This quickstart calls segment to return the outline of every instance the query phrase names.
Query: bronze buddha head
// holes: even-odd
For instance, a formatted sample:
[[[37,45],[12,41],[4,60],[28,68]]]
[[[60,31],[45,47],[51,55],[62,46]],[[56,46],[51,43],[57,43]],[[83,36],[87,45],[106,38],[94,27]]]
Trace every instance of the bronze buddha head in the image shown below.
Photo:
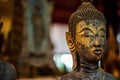
[[[69,23],[69,30],[70,31],[66,32],[67,43],[70,50],[72,54],[73,60],[73,70],[72,72],[62,76],[59,78],[57,79],[60,80],[116,80],[115,77],[110,74],[100,70],[98,65],[98,61],[101,59],[105,49],[106,35],[106,22],[105,18],[102,13],[95,8],[91,3],[90,0],[82,0],[82,5],[70,16]]]
[[[79,59],[83,59],[87,61],[92,63],[97,62],[100,60],[104,52],[106,39],[106,22],[105,18],[102,13],[95,8],[91,3],[92,2],[88,2],[88,0],[84,1],[80,7],[70,16],[69,23],[69,30],[70,31],[66,32],[66,35],[68,46],[71,51],[73,58],[73,69],[76,69],[79,63]]]

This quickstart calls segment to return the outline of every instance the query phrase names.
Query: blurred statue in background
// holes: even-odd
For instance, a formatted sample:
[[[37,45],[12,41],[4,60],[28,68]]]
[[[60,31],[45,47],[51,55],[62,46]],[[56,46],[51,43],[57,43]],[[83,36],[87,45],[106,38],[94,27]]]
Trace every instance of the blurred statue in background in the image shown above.
[[[0,80],[16,80],[16,71],[14,67],[14,66],[9,63],[5,62],[1,60],[0,61]],[[2,35],[1,31],[3,24],[3,22],[0,22],[0,56],[2,52],[2,47],[4,40],[3,33]],[[1,21],[1,16],[0,19]],[[1,57],[2,57],[2,56],[1,55]]]
[[[94,7],[91,3],[92,0],[82,0],[82,3],[80,7],[70,16],[69,23],[69,32],[66,33],[67,42],[68,46],[71,51],[73,58],[73,72],[70,73],[66,75],[60,77],[59,80],[116,80],[111,74],[104,72],[99,69],[98,62],[102,57],[102,56],[104,53],[106,45],[106,21],[104,15]]]
[[[25,35],[24,33],[25,37],[25,40],[23,44],[23,54],[22,52],[21,58],[25,57],[26,62],[30,64],[31,68],[35,70],[36,68],[38,72],[42,74],[42,72],[46,74],[50,74],[54,73],[56,69],[57,69],[53,60],[53,56],[52,51],[53,47],[50,39],[49,32],[49,28],[51,21],[52,4],[52,0],[48,1],[49,0],[28,0],[27,3],[27,8],[25,4],[23,5],[25,9],[26,13],[25,11],[25,25],[24,29]],[[50,73],[49,73],[47,69],[48,69],[52,72]],[[27,46],[26,49],[24,47]]]

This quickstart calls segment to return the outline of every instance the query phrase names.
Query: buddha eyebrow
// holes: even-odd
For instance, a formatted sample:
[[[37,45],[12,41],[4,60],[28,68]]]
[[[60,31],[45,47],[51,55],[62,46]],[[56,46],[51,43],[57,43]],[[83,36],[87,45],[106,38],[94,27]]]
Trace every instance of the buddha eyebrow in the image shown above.
[[[103,29],[100,29],[99,32],[102,30],[103,31],[106,33],[106,30],[102,28]]]
[[[95,33],[89,28],[84,28],[78,33],[80,33],[85,30],[89,30],[90,32]]]

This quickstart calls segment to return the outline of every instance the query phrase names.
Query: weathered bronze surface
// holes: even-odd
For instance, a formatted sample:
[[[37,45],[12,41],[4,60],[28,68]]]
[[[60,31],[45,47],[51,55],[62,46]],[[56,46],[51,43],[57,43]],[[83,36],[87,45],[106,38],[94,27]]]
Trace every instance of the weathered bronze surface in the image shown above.
[[[14,67],[14,66],[9,63],[5,62],[1,60],[0,61],[0,80],[16,80],[16,71]],[[0,33],[1,35],[1,31],[3,24],[3,22],[0,22]],[[0,44],[0,49],[2,45],[3,44]],[[1,39],[3,38],[0,38],[0,41],[3,41]],[[1,54],[1,50],[0,52]],[[1,36],[0,35],[0,37],[1,37]]]
[[[0,80],[16,80],[16,71],[14,67],[14,66],[9,63],[2,61],[0,61]]]
[[[60,77],[58,80],[116,80],[111,74],[104,72],[99,69],[98,62],[102,57],[103,53],[104,54],[106,38],[106,22],[104,17],[102,13],[99,11],[89,2],[91,0],[82,0],[84,1],[81,6],[77,9],[77,11],[73,13],[70,17],[69,22],[69,32],[66,33],[67,43],[70,50],[72,54],[73,58],[73,72],[70,73],[66,75]]]

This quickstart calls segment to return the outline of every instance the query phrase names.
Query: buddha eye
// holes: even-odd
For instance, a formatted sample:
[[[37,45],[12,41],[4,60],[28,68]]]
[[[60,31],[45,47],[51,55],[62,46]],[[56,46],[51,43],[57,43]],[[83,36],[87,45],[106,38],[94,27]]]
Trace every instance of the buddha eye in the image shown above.
[[[101,37],[105,37],[105,35],[101,35]]]
[[[85,37],[89,37],[89,35],[85,35]]]
[[[100,31],[99,34],[100,37],[104,38],[105,36],[105,32],[104,31]]]
[[[94,37],[94,36],[93,32],[89,29],[88,28],[86,29],[82,29],[84,30],[80,32],[80,36],[81,35],[87,38],[87,37],[91,38],[89,37]]]
[[[95,37],[91,34],[85,34],[85,37]]]

